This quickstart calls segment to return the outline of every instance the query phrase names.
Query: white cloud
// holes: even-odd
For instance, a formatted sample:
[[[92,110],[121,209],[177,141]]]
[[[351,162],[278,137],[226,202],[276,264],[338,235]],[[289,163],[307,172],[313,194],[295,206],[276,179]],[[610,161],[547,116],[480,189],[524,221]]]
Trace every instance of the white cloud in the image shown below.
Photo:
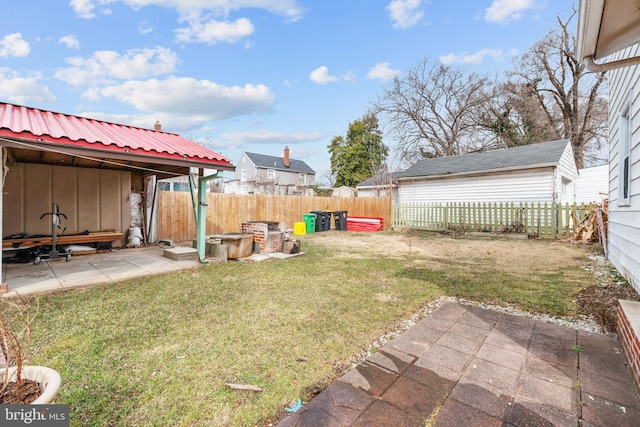
[[[103,98],[111,98],[130,105],[142,111],[167,114],[171,116],[185,117],[202,123],[212,120],[221,120],[242,115],[267,111],[272,107],[275,97],[266,85],[222,86],[207,80],[198,80],[191,78],[170,77],[164,80],[151,79],[146,81],[132,80],[119,85],[115,85],[91,89],[83,95],[86,99],[97,100]]]
[[[154,31],[154,28],[148,21],[144,20],[138,23],[138,33],[141,34],[148,34]]]
[[[35,102],[46,102],[51,103],[56,101],[56,97],[52,94],[46,86],[41,84],[42,76],[40,73],[34,73],[28,76],[23,76],[6,68],[0,68],[0,98],[9,100],[18,104],[27,104]]]
[[[70,4],[77,15],[83,18],[91,18],[95,17],[95,11],[96,7],[102,6],[118,1],[136,10],[148,6],[155,6],[168,8],[177,10],[181,14],[189,14],[195,11],[206,11],[219,16],[225,17],[229,16],[230,12],[248,8],[262,9],[275,14],[286,17],[287,21],[295,22],[302,18],[304,13],[304,9],[298,5],[297,0],[71,0]]]
[[[75,35],[72,34],[61,37],[58,42],[65,45],[69,48],[74,49],[78,49],[80,48],[80,44]]]
[[[350,81],[355,80],[355,75],[351,72],[346,73],[340,76],[330,75],[327,66],[321,66],[309,73],[309,78],[316,83],[321,84],[325,84],[342,80],[346,81]]]
[[[129,50],[124,55],[113,51],[95,51],[90,58],[74,57],[64,59],[70,67],[59,70],[53,75],[57,78],[71,85],[79,86],[96,82],[109,82],[115,79],[123,80],[141,78],[171,73],[175,70],[178,59],[177,55],[171,50],[162,47]]]
[[[534,0],[493,0],[493,3],[486,9],[485,18],[485,22],[504,23],[511,21],[516,21],[522,18],[524,11],[532,8],[536,5]]]
[[[337,76],[333,76],[328,74],[328,68],[325,66],[321,66],[311,72],[309,76],[311,80],[319,84],[324,84],[340,80]]]
[[[299,133],[280,132],[269,130],[251,130],[253,131],[229,132],[220,134],[216,141],[216,146],[230,149],[252,144],[264,144],[287,145],[292,145],[301,143],[318,141],[325,135],[321,132]]]
[[[29,55],[30,51],[30,46],[28,42],[23,39],[21,33],[15,33],[4,36],[0,42],[0,57],[25,57]]]
[[[69,4],[74,11],[79,17],[86,18],[92,18],[96,16],[94,12],[95,6],[93,0],[70,0]]]
[[[97,120],[123,124],[141,128],[152,129],[156,121],[160,121],[164,132],[181,133],[190,131],[201,128],[206,121],[206,118],[199,116],[175,115],[177,114],[161,113],[135,114],[112,114],[100,112],[89,111],[85,111],[78,114],[84,117],[90,117]]]
[[[400,70],[395,70],[390,68],[390,62],[382,62],[376,64],[373,68],[368,71],[367,77],[370,79],[390,80],[397,76],[401,73]]]
[[[199,19],[189,19],[189,27],[175,30],[177,35],[176,39],[181,42],[202,42],[212,44],[220,42],[234,43],[245,37],[251,35],[254,31],[254,26],[247,18],[240,18],[233,22],[212,20],[204,22]]]
[[[463,53],[457,54],[451,53],[439,57],[440,62],[445,65],[462,64],[479,64],[483,62],[485,58],[489,57],[496,61],[501,61],[508,57],[516,56],[518,53],[517,49],[511,49],[505,52],[501,49],[482,49],[474,53]]]
[[[421,8],[423,0],[392,0],[390,4],[386,8],[389,12],[392,20],[394,28],[407,28],[417,24],[422,19],[424,14]]]
[[[440,56],[439,59],[441,63],[445,65],[449,65],[453,64],[458,61],[458,56],[452,53],[448,53],[450,54]]]

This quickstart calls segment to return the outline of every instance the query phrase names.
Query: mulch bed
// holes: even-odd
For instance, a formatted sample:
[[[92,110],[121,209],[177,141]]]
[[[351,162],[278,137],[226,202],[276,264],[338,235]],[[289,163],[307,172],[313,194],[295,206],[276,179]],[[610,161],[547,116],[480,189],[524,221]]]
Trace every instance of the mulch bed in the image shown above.
[[[5,389],[0,392],[0,404],[29,404],[37,399],[42,394],[38,383],[34,381],[26,379],[23,379],[20,389],[16,389],[16,383],[14,382],[9,383]]]
[[[586,288],[576,296],[576,302],[583,313],[589,315],[606,331],[612,333],[616,332],[617,320],[618,299],[640,301],[640,296],[633,287],[625,283],[619,283],[615,282],[601,285],[593,285]]]

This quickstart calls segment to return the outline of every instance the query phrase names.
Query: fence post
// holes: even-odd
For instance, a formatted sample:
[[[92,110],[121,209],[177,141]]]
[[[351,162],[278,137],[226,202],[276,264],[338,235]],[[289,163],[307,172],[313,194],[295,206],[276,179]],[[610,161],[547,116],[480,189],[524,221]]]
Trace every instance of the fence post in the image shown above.
[[[558,216],[558,208],[557,210],[558,203],[556,202],[552,202],[554,203],[551,203],[551,237],[557,236]]]
[[[443,219],[443,227],[446,231],[449,227],[449,223],[448,225],[449,217],[449,204],[447,203],[445,203],[444,208],[442,215]]]
[[[566,225],[562,228],[564,229],[563,238],[568,236],[572,233],[570,217],[571,204],[570,206],[568,202],[565,205],[564,216],[564,220]]]

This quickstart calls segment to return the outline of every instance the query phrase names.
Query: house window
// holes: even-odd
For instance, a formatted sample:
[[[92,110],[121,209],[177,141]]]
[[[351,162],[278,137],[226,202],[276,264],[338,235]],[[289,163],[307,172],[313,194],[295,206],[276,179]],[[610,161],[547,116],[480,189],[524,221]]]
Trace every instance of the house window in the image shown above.
[[[620,195],[620,204],[628,204],[630,201],[630,189],[631,179],[630,175],[631,139],[631,121],[629,107],[628,105],[620,117],[620,148],[619,153],[620,159],[619,163]]]
[[[241,181],[246,181],[246,171],[247,170],[243,169],[241,171]]]
[[[189,191],[189,183],[181,182],[173,182],[173,191],[178,192],[184,192]]]
[[[276,171],[273,169],[268,169],[267,172],[267,180],[274,180],[276,175]]]
[[[161,191],[171,191],[171,183],[169,182],[158,182],[158,190]]]
[[[302,181],[303,184],[306,184],[307,182],[307,175],[304,173],[299,173],[299,180]]]

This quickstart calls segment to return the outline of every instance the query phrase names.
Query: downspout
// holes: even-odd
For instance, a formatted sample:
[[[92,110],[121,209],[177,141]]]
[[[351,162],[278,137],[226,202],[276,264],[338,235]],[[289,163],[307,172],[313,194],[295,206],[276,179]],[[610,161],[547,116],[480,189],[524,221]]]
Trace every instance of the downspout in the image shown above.
[[[206,263],[205,251],[206,245],[205,239],[206,229],[206,210],[207,206],[206,201],[206,187],[208,182],[221,177],[221,172],[218,170],[215,174],[205,177],[200,175],[198,182],[198,202],[196,219],[197,237],[197,248],[199,260],[203,263]]]
[[[194,217],[197,223],[198,215],[195,191],[196,191],[196,187],[195,182],[193,177],[190,172],[188,176],[189,181],[189,185],[192,202],[192,206]]]

